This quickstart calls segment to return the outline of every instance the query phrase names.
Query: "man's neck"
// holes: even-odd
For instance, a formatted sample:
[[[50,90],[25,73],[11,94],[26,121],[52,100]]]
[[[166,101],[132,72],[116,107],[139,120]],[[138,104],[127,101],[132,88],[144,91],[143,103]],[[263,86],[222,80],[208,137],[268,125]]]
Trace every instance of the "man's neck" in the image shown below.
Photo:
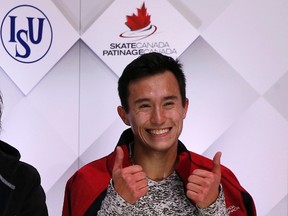
[[[141,148],[137,148],[137,146],[134,146],[133,154],[132,155],[132,159],[133,163],[140,165],[142,167],[148,178],[155,181],[160,181],[166,178],[171,175],[174,171],[176,166],[177,160],[177,146],[164,152],[150,151],[146,151]]]

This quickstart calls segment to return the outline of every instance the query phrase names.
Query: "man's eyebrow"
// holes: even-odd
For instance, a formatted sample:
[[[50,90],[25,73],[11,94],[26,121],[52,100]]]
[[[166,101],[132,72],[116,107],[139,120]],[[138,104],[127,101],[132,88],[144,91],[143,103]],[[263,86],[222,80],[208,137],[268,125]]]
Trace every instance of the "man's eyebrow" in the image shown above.
[[[164,100],[178,100],[178,96],[175,96],[174,95],[170,96],[164,97]]]
[[[135,103],[135,104],[140,103],[148,102],[152,101],[148,98],[140,98],[136,100]],[[172,96],[168,96],[164,97],[165,102],[167,100],[178,100],[179,97],[174,95],[170,95]]]
[[[135,103],[135,104],[139,103],[148,102],[151,100],[147,98],[140,98],[136,100]]]

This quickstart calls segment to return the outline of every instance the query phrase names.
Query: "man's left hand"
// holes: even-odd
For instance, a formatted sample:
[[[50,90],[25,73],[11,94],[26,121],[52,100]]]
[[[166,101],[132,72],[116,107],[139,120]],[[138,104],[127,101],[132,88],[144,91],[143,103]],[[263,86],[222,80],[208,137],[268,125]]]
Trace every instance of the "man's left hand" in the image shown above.
[[[187,190],[187,196],[200,208],[206,208],[210,206],[211,204],[215,202],[218,197],[219,193],[219,187],[221,179],[221,168],[220,164],[221,152],[217,152],[214,157],[213,160],[213,166],[211,171],[204,170],[200,169],[195,169],[189,177],[188,179]]]

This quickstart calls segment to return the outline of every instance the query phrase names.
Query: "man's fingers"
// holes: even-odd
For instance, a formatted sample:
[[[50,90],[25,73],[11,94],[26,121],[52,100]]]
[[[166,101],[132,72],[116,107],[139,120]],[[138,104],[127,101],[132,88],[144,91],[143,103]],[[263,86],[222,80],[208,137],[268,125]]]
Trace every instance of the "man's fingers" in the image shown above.
[[[217,152],[214,157],[213,159],[213,163],[212,172],[216,174],[221,175],[221,170],[220,161],[222,153],[221,152]]]
[[[117,146],[116,149],[116,156],[113,168],[113,172],[115,172],[117,170],[122,169],[123,165],[124,154],[123,149],[119,146]]]
[[[217,152],[213,158],[212,164],[212,170],[195,169],[188,179],[187,190],[187,196],[195,202],[197,206],[201,208],[205,208],[212,204],[217,199],[219,192],[219,186],[221,179],[221,168],[220,161],[222,153],[221,152]]]

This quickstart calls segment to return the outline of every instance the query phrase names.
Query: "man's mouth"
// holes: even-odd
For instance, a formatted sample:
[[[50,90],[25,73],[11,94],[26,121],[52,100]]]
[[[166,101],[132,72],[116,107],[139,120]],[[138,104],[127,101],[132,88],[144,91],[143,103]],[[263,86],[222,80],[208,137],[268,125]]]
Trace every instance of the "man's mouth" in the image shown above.
[[[170,129],[168,128],[164,128],[166,129],[152,129],[148,130],[149,133],[153,135],[162,135],[169,132]]]

